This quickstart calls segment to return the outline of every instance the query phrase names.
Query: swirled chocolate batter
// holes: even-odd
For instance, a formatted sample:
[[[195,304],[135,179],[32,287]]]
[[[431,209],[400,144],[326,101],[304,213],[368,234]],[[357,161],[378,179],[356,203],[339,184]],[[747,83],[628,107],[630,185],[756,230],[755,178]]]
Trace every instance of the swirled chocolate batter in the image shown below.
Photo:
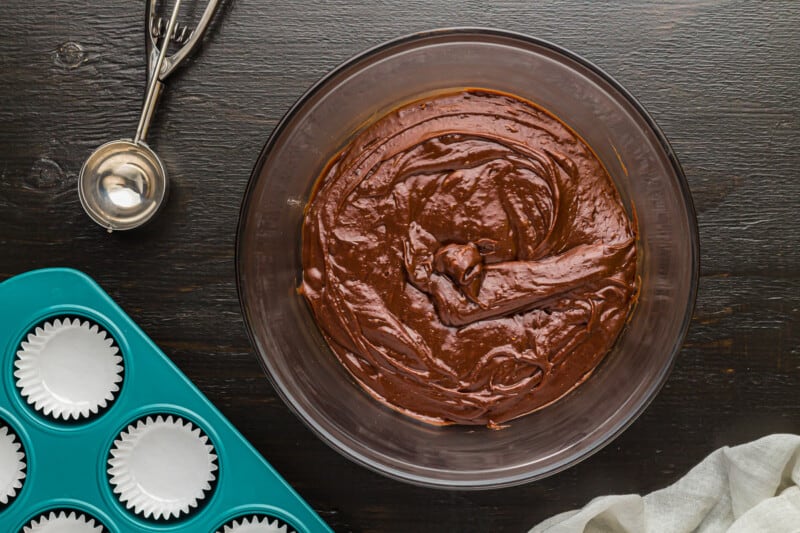
[[[570,128],[542,109],[508,94],[473,89],[438,95],[400,107],[367,127],[325,168],[307,208],[303,228],[303,293],[332,351],[367,393],[392,408],[430,424],[479,424],[494,427],[553,402],[584,381],[612,347],[632,306],[636,287],[634,227],[609,176],[591,149]]]

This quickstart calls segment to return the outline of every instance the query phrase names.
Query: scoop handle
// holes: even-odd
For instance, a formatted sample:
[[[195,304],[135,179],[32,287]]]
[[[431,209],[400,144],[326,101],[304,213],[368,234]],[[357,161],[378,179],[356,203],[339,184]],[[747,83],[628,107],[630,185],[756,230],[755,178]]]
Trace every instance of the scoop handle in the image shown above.
[[[138,144],[145,139],[156,105],[158,98],[163,90],[163,83],[160,82],[158,76],[150,76],[149,82],[139,122],[134,140],[134,144]],[[169,38],[173,34],[177,21],[181,0],[176,0],[159,53],[154,72],[160,72],[169,44]]]
[[[219,3],[219,0],[209,0],[199,21],[181,48],[170,56],[166,57],[161,68],[152,70],[148,75],[154,75],[162,81],[169,76],[200,43],[210,23]],[[149,34],[147,42],[154,49],[154,44],[152,38],[152,34]],[[151,59],[156,50],[152,49],[148,51],[149,55],[148,59]],[[155,9],[151,6],[151,12]]]

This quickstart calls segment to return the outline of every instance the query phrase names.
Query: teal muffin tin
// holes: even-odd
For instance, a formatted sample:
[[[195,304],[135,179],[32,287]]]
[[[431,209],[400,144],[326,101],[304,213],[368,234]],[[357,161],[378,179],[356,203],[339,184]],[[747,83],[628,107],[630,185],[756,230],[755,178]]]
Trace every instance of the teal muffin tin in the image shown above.
[[[0,283],[0,343],[3,380],[0,389],[0,531],[53,531],[58,523],[70,531],[197,533],[224,531],[293,531],[311,533],[331,531],[319,517],[121,309],[90,277],[72,269],[45,269],[25,273]]]

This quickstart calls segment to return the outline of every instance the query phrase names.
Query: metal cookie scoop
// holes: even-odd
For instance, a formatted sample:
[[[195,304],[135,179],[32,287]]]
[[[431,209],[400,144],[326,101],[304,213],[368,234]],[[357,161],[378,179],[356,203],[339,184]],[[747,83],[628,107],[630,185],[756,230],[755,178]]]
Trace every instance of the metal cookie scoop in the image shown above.
[[[112,141],[97,148],[84,163],[79,176],[78,187],[81,204],[91,218],[109,231],[133,229],[142,225],[151,219],[164,203],[168,190],[168,179],[162,162],[145,141],[157,101],[164,87],[163,82],[200,42],[217,6],[219,0],[210,0],[195,30],[190,33],[187,27],[177,27],[177,19],[181,0],[176,0],[165,32],[163,25],[163,20],[155,15],[156,0],[149,0],[146,10],[146,38],[148,62],[148,86],[135,138]],[[165,55],[171,41],[182,44],[181,48],[171,56]]]

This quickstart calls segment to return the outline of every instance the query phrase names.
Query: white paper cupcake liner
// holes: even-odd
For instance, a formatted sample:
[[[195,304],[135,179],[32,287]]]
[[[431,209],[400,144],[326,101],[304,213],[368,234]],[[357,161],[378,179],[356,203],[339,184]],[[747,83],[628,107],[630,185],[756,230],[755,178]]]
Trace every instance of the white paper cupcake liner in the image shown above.
[[[287,524],[281,522],[279,519],[263,515],[251,515],[253,516],[244,517],[232,520],[216,533],[296,533],[294,529],[287,526]]]
[[[211,490],[211,483],[216,479],[217,459],[214,448],[205,434],[191,423],[177,416],[169,415],[157,415],[138,420],[121,433],[112,446],[108,463],[109,482],[118,498],[129,510],[148,519],[163,520],[182,517],[198,506]]]
[[[93,518],[76,511],[51,511],[42,514],[32,520],[23,527],[23,533],[102,533],[106,531],[105,527]]]
[[[24,452],[20,441],[15,433],[7,426],[0,422],[0,504],[6,505],[14,499],[21,488],[26,475],[26,461]]]
[[[57,318],[34,329],[21,344],[14,363],[16,384],[21,394],[36,411],[60,420],[84,419],[96,414],[113,400],[119,390],[123,371],[122,359],[112,337],[97,325],[77,318]]]

